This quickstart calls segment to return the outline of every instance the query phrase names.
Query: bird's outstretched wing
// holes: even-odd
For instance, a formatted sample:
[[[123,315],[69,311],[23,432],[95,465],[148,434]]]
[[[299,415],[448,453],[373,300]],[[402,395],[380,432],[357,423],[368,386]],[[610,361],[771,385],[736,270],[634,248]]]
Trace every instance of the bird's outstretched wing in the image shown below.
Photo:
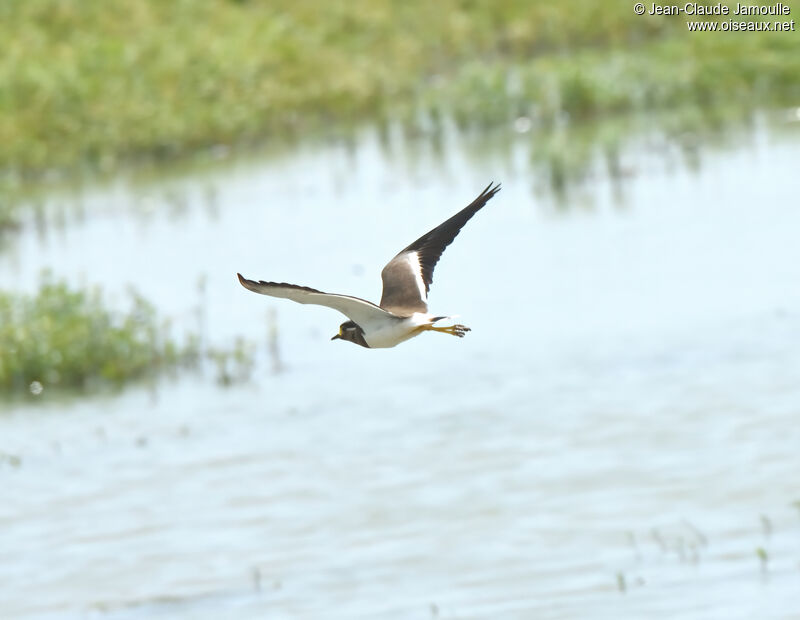
[[[239,280],[243,287],[253,292],[274,297],[289,299],[299,303],[325,306],[337,310],[359,325],[363,326],[375,321],[390,317],[397,318],[389,312],[370,302],[356,297],[325,293],[312,288],[290,284],[250,280],[237,273]]]
[[[382,271],[383,290],[380,307],[398,315],[407,316],[415,312],[427,312],[427,296],[431,283],[434,269],[446,247],[451,244],[462,228],[500,189],[500,184],[490,183],[474,201],[462,210],[406,247],[387,264]]]

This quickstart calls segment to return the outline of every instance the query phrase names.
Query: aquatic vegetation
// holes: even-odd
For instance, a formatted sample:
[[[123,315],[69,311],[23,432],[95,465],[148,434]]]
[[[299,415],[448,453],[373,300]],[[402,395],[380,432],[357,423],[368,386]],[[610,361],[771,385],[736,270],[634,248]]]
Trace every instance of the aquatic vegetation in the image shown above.
[[[13,468],[17,468],[21,466],[22,460],[20,456],[0,451],[0,466],[5,464]]]
[[[335,3],[312,0],[187,1],[127,0],[6,0],[0,4],[0,39],[5,53],[0,58],[0,188],[16,188],[75,172],[112,170],[125,162],[171,158],[232,145],[282,141],[319,132],[340,132],[366,120],[404,119],[406,125],[431,124],[450,114],[465,126],[487,126],[525,115],[539,123],[555,122],[566,114],[572,119],[682,105],[713,107],[723,102],[749,105],[798,100],[800,58],[792,33],[742,33],[727,36],[688,32],[683,19],[637,17],[629,6],[566,0],[558,3],[526,0],[443,0],[433,3],[378,0]]]
[[[755,550],[756,555],[759,559],[762,572],[768,572],[769,556],[766,550],[762,547],[757,547]]]
[[[98,288],[77,288],[45,277],[37,293],[31,296],[0,292],[0,389],[17,393],[28,391],[35,395],[52,387],[85,389],[107,384],[117,384],[185,363],[195,356],[192,345],[180,346],[169,335],[168,325],[158,320],[153,306],[135,292],[130,292],[130,308],[120,312],[111,309]]]
[[[18,228],[19,225],[12,205],[6,201],[0,200],[0,238],[6,231]],[[2,247],[1,243],[0,247]]]
[[[0,393],[40,395],[52,389],[73,389],[92,391],[185,368],[203,371],[207,362],[213,368],[217,383],[226,386],[249,379],[255,367],[255,344],[240,337],[231,345],[204,346],[198,333],[190,331],[179,340],[170,335],[169,322],[158,317],[154,306],[134,291],[129,291],[129,308],[123,311],[112,307],[99,287],[74,287],[45,275],[35,295],[23,295],[0,291]]]
[[[250,378],[255,364],[254,356],[255,345],[239,336],[231,349],[221,349],[212,347],[205,352],[205,357],[215,366],[216,380],[219,385],[227,387],[235,383],[246,381]]]

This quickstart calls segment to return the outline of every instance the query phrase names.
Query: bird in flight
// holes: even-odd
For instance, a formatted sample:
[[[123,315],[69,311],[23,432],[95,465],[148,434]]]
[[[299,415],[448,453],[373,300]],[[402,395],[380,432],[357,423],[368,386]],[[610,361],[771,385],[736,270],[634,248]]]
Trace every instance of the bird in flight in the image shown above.
[[[470,329],[463,325],[435,326],[437,322],[451,317],[428,314],[427,297],[435,267],[445,249],[455,238],[463,227],[500,189],[500,185],[490,183],[475,200],[462,210],[400,251],[382,270],[383,291],[380,306],[354,296],[325,293],[312,288],[284,283],[249,280],[237,273],[241,285],[252,292],[275,297],[289,299],[299,303],[325,306],[339,311],[350,319],[340,325],[339,331],[331,340],[341,339],[369,348],[389,348],[427,331],[447,333],[462,338]]]

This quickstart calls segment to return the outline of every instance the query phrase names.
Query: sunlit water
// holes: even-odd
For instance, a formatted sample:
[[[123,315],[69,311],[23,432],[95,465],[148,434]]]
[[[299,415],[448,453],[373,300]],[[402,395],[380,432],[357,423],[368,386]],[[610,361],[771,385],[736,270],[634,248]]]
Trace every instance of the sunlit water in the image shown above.
[[[53,198],[67,207],[61,226],[28,224],[0,259],[0,287],[34,291],[42,267],[72,281],[102,284],[120,304],[130,283],[178,323],[196,329],[201,298],[205,336],[217,344],[243,334],[266,350],[268,308],[276,310],[283,372],[275,374],[264,352],[250,381],[224,390],[208,371],[106,397],[59,399],[10,406],[0,419],[0,618],[799,618],[800,610],[800,466],[800,210],[798,206],[800,140],[761,129],[726,148],[701,151],[693,167],[679,153],[644,142],[624,153],[625,178],[610,180],[600,163],[563,209],[556,208],[531,171],[525,139],[479,158],[452,137],[441,152],[403,143],[385,148],[368,135],[353,147],[318,147],[135,188],[123,182],[87,192],[79,200]],[[430,301],[433,312],[455,314],[474,330],[463,340],[429,333],[391,350],[371,351],[330,339],[343,319],[334,312],[255,296],[239,287],[234,272],[379,299],[379,268],[399,249],[471,200],[490,180],[503,181],[503,190],[464,230],[437,267]]]

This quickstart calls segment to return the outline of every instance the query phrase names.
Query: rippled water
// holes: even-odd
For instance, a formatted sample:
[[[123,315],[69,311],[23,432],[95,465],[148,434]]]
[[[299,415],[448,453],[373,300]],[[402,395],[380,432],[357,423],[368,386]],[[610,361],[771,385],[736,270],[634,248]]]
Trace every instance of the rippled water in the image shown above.
[[[32,290],[43,266],[69,279],[101,284],[120,295],[130,282],[180,323],[196,321],[197,281],[206,278],[205,327],[209,340],[223,343],[240,333],[266,343],[268,307],[276,311],[283,371],[274,375],[263,353],[252,381],[222,390],[208,373],[126,390],[121,395],[13,405],[0,418],[0,618],[800,618],[800,328],[800,211],[797,207],[800,139],[764,129],[728,148],[700,152],[699,167],[687,167],[679,155],[642,143],[624,154],[625,179],[611,179],[599,163],[569,209],[555,208],[531,172],[525,141],[479,159],[455,143],[435,150],[384,149],[368,135],[353,148],[333,145],[133,188],[124,182],[86,192],[57,227],[29,225],[0,261],[0,287]],[[379,269],[397,250],[468,202],[493,178],[504,189],[464,230],[436,268],[431,311],[455,314],[474,330],[463,340],[430,333],[385,352],[329,341],[342,319],[331,311],[257,297],[238,287],[235,272],[379,299]],[[74,200],[54,197],[52,209]]]

